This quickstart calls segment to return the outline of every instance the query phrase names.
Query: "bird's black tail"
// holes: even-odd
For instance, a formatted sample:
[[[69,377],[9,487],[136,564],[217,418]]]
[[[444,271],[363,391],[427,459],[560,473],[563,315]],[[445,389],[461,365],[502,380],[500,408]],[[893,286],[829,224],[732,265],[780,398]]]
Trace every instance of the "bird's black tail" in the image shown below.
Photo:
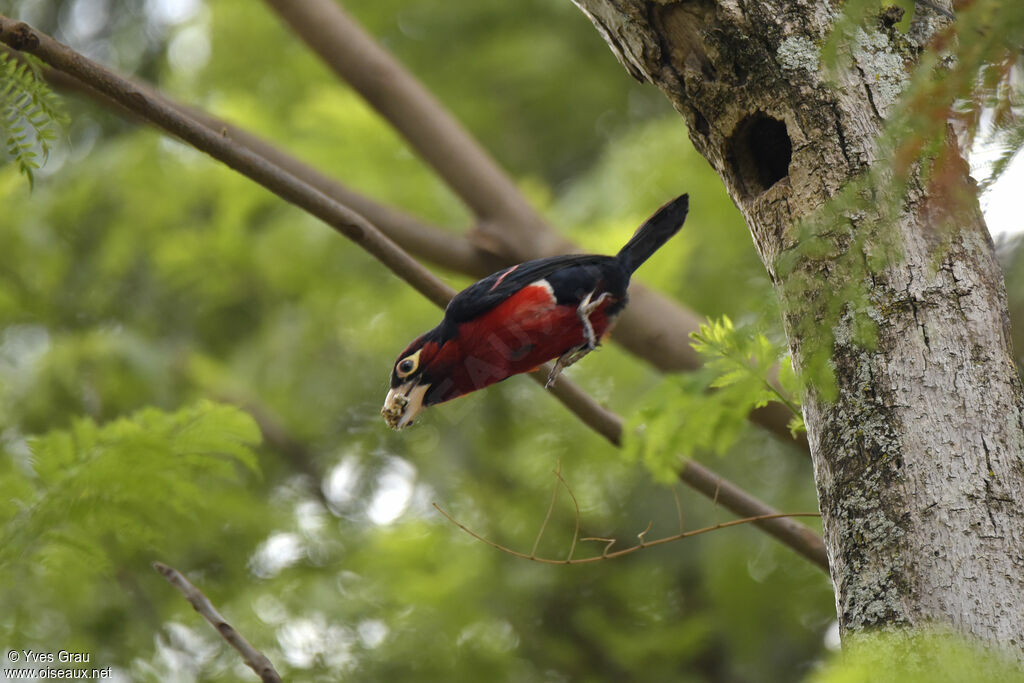
[[[631,239],[618,253],[617,258],[629,273],[633,272],[682,227],[688,212],[688,194],[684,194],[664,205],[639,228]]]

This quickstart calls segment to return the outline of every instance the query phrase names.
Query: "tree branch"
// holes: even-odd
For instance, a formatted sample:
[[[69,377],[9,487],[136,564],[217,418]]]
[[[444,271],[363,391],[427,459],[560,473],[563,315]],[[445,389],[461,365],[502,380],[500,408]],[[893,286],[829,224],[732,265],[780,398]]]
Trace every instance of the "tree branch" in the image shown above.
[[[369,252],[390,270],[439,307],[444,307],[455,292],[381,233],[363,217],[224,135],[219,134],[159,98],[150,97],[145,91],[26,24],[0,15],[0,40],[14,49],[32,53],[53,67],[89,84],[135,114],[153,123],[260,184],[280,197],[319,218]],[[697,490],[716,499],[737,515],[750,517],[778,512],[694,462],[687,462],[681,471],[681,478]],[[621,445],[622,419],[600,405],[570,381],[561,377],[551,392],[587,425],[616,445]],[[828,567],[822,540],[807,529],[787,519],[772,519],[761,522],[761,527],[819,566]],[[718,493],[729,485],[736,494],[727,500]],[[534,377],[542,382],[548,371],[545,366]]]
[[[514,183],[480,145],[426,89],[421,83],[342,10],[334,0],[265,0],[338,76],[348,83],[395,128],[479,218],[480,241],[494,249],[506,265],[557,254],[580,252],[579,247],[558,235],[531,206]],[[665,373],[697,369],[703,363],[689,344],[689,333],[699,329],[700,317],[664,296],[635,283],[630,286],[630,303],[617,326],[614,340]],[[788,430],[789,412],[774,406],[754,411],[751,418],[787,441],[793,440]]]
[[[224,640],[241,655],[246,665],[256,673],[264,683],[281,683],[282,679],[269,659],[261,652],[255,648],[233,627],[228,623],[204,594],[175,569],[159,562],[154,562],[153,567],[159,573],[184,596],[197,612],[207,620]]]
[[[496,221],[516,233],[507,247],[514,255],[525,241],[536,245],[535,250],[547,255],[558,253],[571,246],[550,230],[521,194],[516,186],[484,149],[447,111],[419,81],[406,70],[332,0],[267,0],[267,2],[322,59],[333,70],[367,100],[410,144],[466,204],[482,222]]]

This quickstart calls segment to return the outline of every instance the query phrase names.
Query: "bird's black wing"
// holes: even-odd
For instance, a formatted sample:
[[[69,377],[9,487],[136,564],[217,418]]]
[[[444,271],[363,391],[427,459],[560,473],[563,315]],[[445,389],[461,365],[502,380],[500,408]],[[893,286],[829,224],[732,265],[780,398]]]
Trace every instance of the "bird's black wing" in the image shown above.
[[[492,309],[527,285],[542,279],[547,279],[557,272],[557,276],[550,281],[559,300],[572,295],[577,290],[592,289],[606,267],[612,266],[617,272],[620,268],[613,257],[596,255],[565,255],[529,261],[503,270],[486,277],[457,294],[448,304],[445,314],[446,321],[457,324],[466,322]]]

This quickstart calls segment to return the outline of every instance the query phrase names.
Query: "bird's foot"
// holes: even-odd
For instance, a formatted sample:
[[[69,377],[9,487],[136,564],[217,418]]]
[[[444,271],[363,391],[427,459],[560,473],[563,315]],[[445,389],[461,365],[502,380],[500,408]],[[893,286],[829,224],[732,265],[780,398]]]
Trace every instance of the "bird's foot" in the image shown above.
[[[597,346],[599,342],[594,331],[593,326],[589,318],[593,311],[601,305],[606,298],[610,296],[609,292],[604,292],[596,299],[591,300],[595,292],[591,291],[581,302],[578,307],[577,312],[583,326],[587,352],[594,350]],[[584,353],[571,362],[575,362],[583,357]]]
[[[582,300],[577,308],[577,313],[580,317],[580,321],[583,325],[583,335],[586,342],[578,346],[574,346],[560,355],[555,362],[555,366],[548,375],[548,381],[544,383],[544,388],[550,389],[563,371],[575,362],[579,362],[583,357],[595,349],[601,341],[594,332],[594,327],[590,321],[590,315],[611,295],[605,292],[595,299],[593,291]]]
[[[545,383],[545,388],[548,389],[553,385],[562,371],[579,361],[593,350],[588,344],[574,347],[560,356],[556,361],[554,366],[550,372]]]
[[[545,388],[550,388],[564,369],[570,367],[598,347],[600,341],[597,337],[589,317],[603,302],[610,294],[606,291],[594,300],[593,296],[596,292],[592,291],[582,300],[577,309],[578,315],[583,327],[585,343],[570,349],[558,358],[545,383]]]

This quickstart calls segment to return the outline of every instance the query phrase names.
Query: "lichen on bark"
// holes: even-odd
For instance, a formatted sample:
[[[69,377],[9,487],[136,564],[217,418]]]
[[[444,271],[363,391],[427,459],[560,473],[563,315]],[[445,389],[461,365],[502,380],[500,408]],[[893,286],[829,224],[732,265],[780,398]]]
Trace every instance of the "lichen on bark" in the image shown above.
[[[820,51],[814,43],[805,37],[801,36],[790,36],[783,40],[776,53],[776,58],[781,68],[785,71],[794,71],[805,70],[813,74],[817,71],[820,65]]]

